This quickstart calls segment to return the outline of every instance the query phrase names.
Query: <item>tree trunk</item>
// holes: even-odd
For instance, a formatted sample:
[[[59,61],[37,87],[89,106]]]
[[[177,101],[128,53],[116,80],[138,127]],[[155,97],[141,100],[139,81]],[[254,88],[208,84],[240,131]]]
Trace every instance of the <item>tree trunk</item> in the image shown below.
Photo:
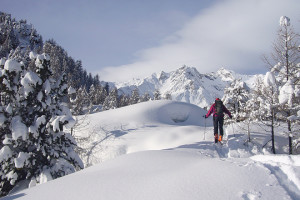
[[[288,126],[289,140],[289,153],[291,156],[292,152],[292,136],[291,125],[291,121],[288,121]]]
[[[272,143],[272,150],[273,154],[276,154],[275,150],[275,146],[274,131],[274,110],[272,107],[272,112],[271,127],[271,131],[272,137],[271,135]]]
[[[288,38],[289,36],[287,27],[285,27],[285,33],[284,37],[285,41],[285,57],[286,73],[286,79],[288,82],[289,78],[289,51]]]
[[[250,121],[248,121],[248,142],[251,142],[250,133]]]

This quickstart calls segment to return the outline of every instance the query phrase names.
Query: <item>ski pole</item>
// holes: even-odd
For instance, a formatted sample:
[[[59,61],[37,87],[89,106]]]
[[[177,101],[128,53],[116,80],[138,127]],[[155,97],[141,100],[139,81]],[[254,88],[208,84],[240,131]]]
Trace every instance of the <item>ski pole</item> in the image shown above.
[[[205,119],[205,127],[204,136],[203,140],[205,140],[206,130],[206,118],[207,117],[203,116]]]
[[[234,134],[234,137],[236,137],[233,124],[232,122],[232,130]]]

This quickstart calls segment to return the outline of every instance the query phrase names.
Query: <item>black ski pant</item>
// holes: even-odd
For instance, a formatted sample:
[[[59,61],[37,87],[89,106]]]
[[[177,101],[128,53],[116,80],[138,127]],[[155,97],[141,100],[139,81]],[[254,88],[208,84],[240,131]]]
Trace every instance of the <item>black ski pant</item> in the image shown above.
[[[219,130],[219,134],[223,136],[223,128],[224,120],[223,116],[215,116],[213,117],[214,127],[214,134],[218,134],[218,128]]]

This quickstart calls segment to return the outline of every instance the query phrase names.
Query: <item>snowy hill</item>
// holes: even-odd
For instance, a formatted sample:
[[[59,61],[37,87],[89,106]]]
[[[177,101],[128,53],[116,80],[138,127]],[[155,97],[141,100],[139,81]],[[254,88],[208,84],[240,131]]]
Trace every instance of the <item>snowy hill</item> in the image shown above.
[[[196,106],[188,103],[169,101],[152,101],[90,115],[81,119],[81,125],[76,128],[75,135],[82,138],[86,135],[89,140],[80,144],[84,147],[81,155],[86,165],[95,165],[81,171],[11,195],[2,199],[28,199],[32,200],[39,199],[70,199],[74,200],[85,199],[104,199],[108,200],[119,199],[129,200],[134,199],[152,200],[157,199],[169,200],[184,199],[278,199],[300,199],[300,156],[275,155],[270,155],[255,145],[244,146],[245,135],[237,126],[225,126],[227,144],[223,146],[213,144],[211,119],[205,120],[202,116],[206,111]],[[261,142],[267,137],[267,133],[256,130],[252,140],[257,144]],[[276,141],[281,141],[284,137],[279,135]],[[97,161],[102,163],[96,165]],[[277,145],[284,145],[282,142]]]
[[[223,95],[224,88],[228,86],[234,79],[238,79],[240,78],[251,88],[257,75],[241,75],[223,68],[220,69],[216,72],[207,74],[203,74],[199,73],[197,69],[192,67],[183,66],[175,71],[168,73],[165,72],[155,73],[151,76],[144,79],[135,79],[131,81],[116,84],[116,87],[119,89],[120,93],[128,94],[130,95],[132,90],[137,87],[139,90],[140,94],[145,94],[146,92],[153,96],[154,90],[159,90],[163,98],[167,94],[171,94],[173,100],[191,103],[197,105],[201,107],[207,107],[213,102],[216,97],[222,97]]]
[[[205,124],[212,125],[211,120],[205,122],[203,116],[207,112],[197,106],[183,102],[163,101],[151,101],[107,111],[93,114],[79,120],[79,126],[75,130],[75,136],[80,138],[85,137],[89,139],[81,144],[85,149],[81,156],[86,166],[93,165],[97,163],[112,159],[120,155],[147,150],[156,150],[172,148],[190,143],[192,143],[200,137],[203,138],[203,135],[199,134],[199,130],[204,131]]]

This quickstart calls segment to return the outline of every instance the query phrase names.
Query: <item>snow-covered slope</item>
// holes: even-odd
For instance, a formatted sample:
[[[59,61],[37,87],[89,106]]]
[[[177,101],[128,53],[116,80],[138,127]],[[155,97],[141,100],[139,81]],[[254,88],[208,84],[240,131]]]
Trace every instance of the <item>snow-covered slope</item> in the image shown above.
[[[300,199],[300,157],[283,155],[263,155],[263,151],[254,145],[245,146],[243,132],[232,126],[225,126],[227,144],[223,146],[213,144],[211,120],[202,118],[205,111],[197,106],[181,102],[167,101],[152,101],[90,115],[81,121],[81,127],[76,128],[75,133],[76,137],[88,135],[90,140],[84,149],[85,163],[95,164],[98,158],[106,161],[65,177],[13,194],[2,200],[18,199],[22,200],[26,199],[31,200],[43,199],[47,200],[62,199],[80,200],[84,199],[127,200],[137,199],[150,200],[157,199],[170,200],[227,199],[273,199]],[[252,140],[257,143],[267,137],[267,133],[256,130]],[[280,141],[276,145],[283,144],[278,135],[275,141]]]
[[[4,200],[12,199],[33,200],[54,200],[58,199],[63,200],[97,200],[101,199],[110,200],[131,200],[135,199],[140,200],[184,200],[182,199],[195,200],[203,199],[210,200],[235,200],[246,199],[244,200],[265,199],[279,200],[286,199],[297,199],[297,194],[289,194],[281,184],[282,179],[278,179],[276,175],[272,174],[272,170],[276,170],[276,166],[268,168],[258,161],[247,159],[226,159],[214,158],[195,152],[162,150],[160,151],[149,151],[136,153],[120,157],[112,161],[107,162],[101,165],[94,166],[77,173],[50,182],[19,193],[3,199]],[[267,159],[275,163],[284,165],[288,167],[295,159],[291,157],[288,164],[284,164],[282,157],[267,157]]]
[[[167,94],[171,94],[173,100],[191,103],[197,105],[201,107],[207,107],[213,102],[216,97],[223,97],[223,92],[225,87],[231,82],[235,79],[241,78],[251,88],[257,75],[241,75],[229,70],[222,68],[216,72],[207,74],[202,74],[198,72],[196,68],[184,66],[175,71],[168,73],[165,72],[155,73],[151,76],[144,79],[135,79],[128,82],[120,83],[116,84],[116,87],[119,89],[120,93],[130,94],[133,89],[137,87],[139,90],[140,94],[145,94],[146,92],[153,96],[154,90],[159,90],[163,97]]]

